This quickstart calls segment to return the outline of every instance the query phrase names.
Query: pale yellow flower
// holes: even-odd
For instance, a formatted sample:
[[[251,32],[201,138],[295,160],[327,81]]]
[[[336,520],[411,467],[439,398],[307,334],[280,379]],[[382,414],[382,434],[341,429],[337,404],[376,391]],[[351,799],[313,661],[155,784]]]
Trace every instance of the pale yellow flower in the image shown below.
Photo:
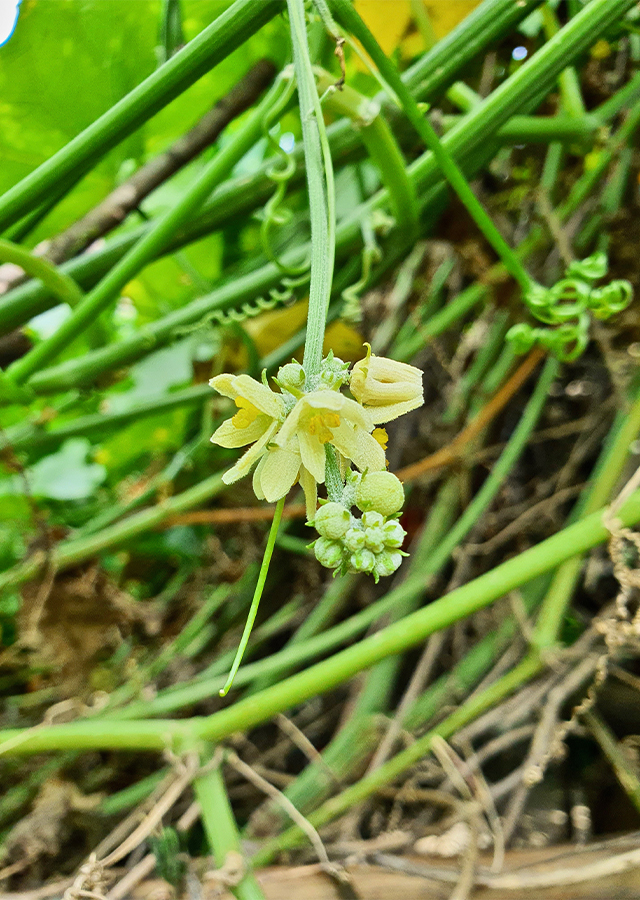
[[[312,517],[315,512],[317,485],[325,481],[325,445],[331,444],[342,457],[353,462],[361,470],[381,471],[385,469],[386,463],[384,451],[380,444],[371,434],[373,423],[370,416],[361,405],[333,390],[317,390],[309,393],[298,400],[274,439],[273,444],[261,461],[254,475],[254,489],[257,494],[272,502],[285,495],[298,479],[305,493],[308,514]]]
[[[355,364],[352,370],[350,385],[351,394],[360,402],[370,415],[372,421],[376,424],[388,422],[422,405],[423,401],[422,372],[416,367],[400,362],[371,354],[369,346],[367,356]]]
[[[227,448],[237,448],[248,444],[252,445],[233,467],[223,475],[223,482],[230,484],[245,476],[265,452],[269,441],[273,438],[285,417],[285,404],[282,396],[245,374],[238,375],[222,374],[210,380],[210,385],[221,394],[233,400],[238,408],[238,412],[230,419],[221,424],[211,438],[212,442]]]

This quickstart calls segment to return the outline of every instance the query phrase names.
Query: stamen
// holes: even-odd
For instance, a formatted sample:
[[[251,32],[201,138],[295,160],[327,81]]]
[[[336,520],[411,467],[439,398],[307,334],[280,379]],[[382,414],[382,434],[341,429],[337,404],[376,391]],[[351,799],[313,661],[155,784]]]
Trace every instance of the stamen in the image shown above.
[[[380,445],[386,453],[388,441],[388,434],[384,428],[377,427],[372,431],[372,436]]]
[[[243,397],[237,397],[234,401],[239,410],[232,418],[233,426],[239,429],[245,428],[252,424],[260,413],[256,407]]]

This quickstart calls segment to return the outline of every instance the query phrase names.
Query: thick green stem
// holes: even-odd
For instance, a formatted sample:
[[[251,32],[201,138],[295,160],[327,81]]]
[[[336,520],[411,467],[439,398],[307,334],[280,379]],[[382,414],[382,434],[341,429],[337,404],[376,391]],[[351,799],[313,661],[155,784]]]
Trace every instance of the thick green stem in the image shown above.
[[[53,358],[74,339],[112,303],[126,283],[147,263],[164,248],[173,235],[201,205],[214,188],[231,170],[235,164],[260,137],[264,118],[278,108],[287,94],[287,80],[280,78],[245,124],[205,167],[202,173],[180,199],[176,205],[158,219],[150,230],[111,270],[83,300],[57,331],[9,368],[6,373],[18,384],[22,383],[47,362]]]
[[[87,161],[97,162],[107,151],[136,129],[226,57],[256,31],[283,9],[282,0],[261,0],[260,4],[252,0],[238,0],[219,15],[211,25],[125,97],[51,158],[0,198],[0,231],[6,228],[45,199],[52,188],[76,173],[84,174]]]
[[[63,749],[91,749],[128,748],[161,750],[169,746],[189,746],[193,740],[219,741],[238,731],[243,731],[338,685],[390,655],[401,653],[421,643],[432,634],[487,606],[510,591],[555,568],[573,556],[582,554],[607,540],[609,533],[603,525],[601,509],[414,613],[325,660],[261,692],[203,719],[147,721],[130,721],[89,720],[44,728],[6,730],[0,733],[0,755],[28,754]],[[617,514],[623,525],[631,527],[640,521],[640,492],[635,492]],[[416,579],[410,577],[398,588],[397,595],[414,590]]]
[[[330,5],[339,22],[359,40],[387,82],[397,95],[404,111],[411,123],[433,154],[443,174],[454,189],[474,220],[503,262],[505,267],[526,292],[531,286],[531,280],[514,251],[506,242],[476,197],[461,169],[440,141],[432,127],[421,111],[415,99],[400,77],[396,68],[383,52],[372,34],[348,0],[330,0]]]

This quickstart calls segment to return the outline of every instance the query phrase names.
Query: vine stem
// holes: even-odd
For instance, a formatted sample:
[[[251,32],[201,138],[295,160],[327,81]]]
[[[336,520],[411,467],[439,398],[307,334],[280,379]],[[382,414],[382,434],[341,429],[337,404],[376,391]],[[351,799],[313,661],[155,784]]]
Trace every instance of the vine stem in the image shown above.
[[[303,363],[306,377],[311,386],[319,375],[335,257],[335,195],[332,160],[307,42],[304,0],[287,0],[300,111],[307,179],[311,228],[311,273],[307,327]]]
[[[504,239],[475,195],[461,169],[440,141],[395,67],[381,49],[378,43],[356,11],[347,0],[330,0],[331,10],[343,26],[358,39],[396,95],[407,117],[434,156],[442,172],[488,241],[493,247],[508,271],[518,282],[523,292],[528,292],[533,282],[515,252]]]

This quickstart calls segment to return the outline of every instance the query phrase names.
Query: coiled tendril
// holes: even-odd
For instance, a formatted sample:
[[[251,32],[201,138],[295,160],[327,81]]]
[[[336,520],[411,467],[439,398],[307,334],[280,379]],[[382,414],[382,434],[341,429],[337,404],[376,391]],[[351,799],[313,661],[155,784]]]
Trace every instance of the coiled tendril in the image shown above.
[[[526,323],[518,323],[511,328],[506,336],[515,352],[519,354],[526,353],[537,343],[562,361],[572,361],[582,354],[588,345],[591,315],[600,320],[605,320],[625,309],[633,298],[633,289],[627,280],[615,280],[595,289],[594,282],[607,275],[608,263],[606,254],[599,252],[582,260],[572,262],[566,270],[565,277],[548,289],[536,283],[522,296],[532,315],[539,321],[555,327],[551,328],[536,327]]]

